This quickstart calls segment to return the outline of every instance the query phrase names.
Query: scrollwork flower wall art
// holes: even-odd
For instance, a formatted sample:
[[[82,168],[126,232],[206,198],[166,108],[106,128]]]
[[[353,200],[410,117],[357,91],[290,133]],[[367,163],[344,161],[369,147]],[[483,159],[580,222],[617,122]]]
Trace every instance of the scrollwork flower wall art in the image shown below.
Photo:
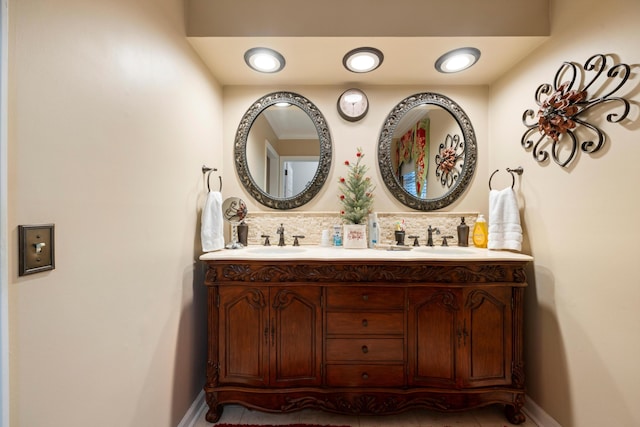
[[[553,84],[544,83],[537,88],[535,95],[538,110],[529,109],[524,112],[522,120],[527,129],[522,136],[521,143],[524,148],[531,151],[535,160],[542,163],[549,159],[549,145],[552,159],[562,167],[568,166],[576,157],[579,147],[581,151],[590,154],[595,153],[603,147],[606,137],[603,131],[597,126],[588,121],[589,116],[593,117],[599,108],[607,108],[606,122],[619,123],[629,115],[630,103],[622,97],[615,95],[628,80],[631,70],[629,64],[619,63],[609,67],[607,55],[597,54],[589,58],[583,66],[570,62],[564,62],[556,73]]]
[[[437,167],[435,172],[436,177],[440,177],[440,182],[443,187],[450,188],[457,180],[461,172],[461,165],[464,160],[465,145],[458,135],[447,134],[445,141],[439,145],[439,151],[435,158],[435,162]]]

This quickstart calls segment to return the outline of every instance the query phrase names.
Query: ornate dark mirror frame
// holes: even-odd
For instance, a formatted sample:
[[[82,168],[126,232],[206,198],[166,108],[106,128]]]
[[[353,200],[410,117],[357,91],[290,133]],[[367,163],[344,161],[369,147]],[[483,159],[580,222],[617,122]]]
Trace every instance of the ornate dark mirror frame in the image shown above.
[[[325,118],[318,108],[310,101],[301,95],[291,92],[273,92],[262,97],[254,102],[243,116],[238,127],[234,143],[234,155],[236,171],[243,186],[256,201],[269,208],[285,210],[299,207],[307,203],[317,195],[329,175],[332,158],[332,142],[328,126]],[[303,191],[292,197],[286,198],[275,197],[262,190],[256,183],[248,169],[248,162],[246,149],[249,132],[256,118],[268,107],[280,102],[285,102],[299,107],[311,118],[317,131],[320,145],[320,153],[318,167],[312,180]]]
[[[468,186],[474,174],[477,160],[477,148],[475,132],[469,118],[461,107],[455,102],[446,96],[436,93],[426,92],[413,95],[404,99],[394,107],[385,120],[379,137],[377,153],[379,168],[383,181],[393,196],[406,206],[418,210],[429,211],[444,208],[457,200]],[[462,132],[464,148],[464,159],[461,165],[461,173],[447,193],[440,197],[422,199],[411,194],[403,188],[394,174],[391,155],[392,139],[397,126],[405,114],[413,108],[423,104],[430,104],[440,106],[451,114],[458,124]]]

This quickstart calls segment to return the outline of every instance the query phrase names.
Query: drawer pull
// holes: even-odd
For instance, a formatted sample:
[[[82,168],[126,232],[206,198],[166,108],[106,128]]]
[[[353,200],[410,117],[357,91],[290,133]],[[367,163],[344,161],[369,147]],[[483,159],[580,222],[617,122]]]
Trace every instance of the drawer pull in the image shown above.
[[[368,353],[369,350],[367,346],[365,345],[362,346],[362,351],[364,354]]]
[[[368,301],[369,297],[367,294],[364,294],[362,297],[364,301]]]
[[[362,379],[367,380],[368,380],[369,376],[366,372],[362,374]]]
[[[367,319],[363,319],[362,321],[362,325],[363,327],[367,327],[368,326],[368,322]]]

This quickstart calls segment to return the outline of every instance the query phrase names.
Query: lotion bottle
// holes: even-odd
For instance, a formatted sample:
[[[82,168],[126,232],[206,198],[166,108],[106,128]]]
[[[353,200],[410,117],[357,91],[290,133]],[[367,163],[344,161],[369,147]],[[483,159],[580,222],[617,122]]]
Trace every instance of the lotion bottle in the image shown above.
[[[486,221],[483,215],[479,214],[474,227],[473,232],[473,242],[476,247],[481,248],[486,248],[488,240],[488,229]]]

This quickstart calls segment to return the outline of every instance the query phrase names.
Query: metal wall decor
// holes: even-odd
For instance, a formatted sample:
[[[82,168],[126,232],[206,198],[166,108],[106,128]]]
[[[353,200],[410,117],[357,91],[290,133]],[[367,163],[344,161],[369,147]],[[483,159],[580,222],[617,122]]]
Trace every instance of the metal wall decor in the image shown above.
[[[549,159],[549,143],[551,147],[551,156],[556,163],[563,167],[567,166],[575,159],[579,146],[582,152],[591,154],[601,149],[606,139],[602,129],[587,121],[585,115],[596,106],[610,105],[617,110],[606,115],[606,120],[611,123],[619,123],[627,117],[631,104],[625,99],[615,95],[627,81],[630,75],[630,65],[622,63],[609,66],[606,55],[596,54],[591,57],[582,65],[564,61],[556,73],[553,84],[544,83],[536,89],[535,98],[539,107],[537,111],[529,109],[524,112],[522,120],[527,129],[522,136],[521,143],[524,148],[532,151],[534,159],[541,163]],[[535,134],[540,134],[534,143]],[[529,122],[537,119],[535,123]]]
[[[460,140],[460,135],[455,135],[447,134],[445,141],[439,145],[439,153],[435,155],[436,172],[435,170],[436,177],[440,177],[441,186],[449,188],[456,182],[461,172],[464,161],[465,147],[464,141]]]

